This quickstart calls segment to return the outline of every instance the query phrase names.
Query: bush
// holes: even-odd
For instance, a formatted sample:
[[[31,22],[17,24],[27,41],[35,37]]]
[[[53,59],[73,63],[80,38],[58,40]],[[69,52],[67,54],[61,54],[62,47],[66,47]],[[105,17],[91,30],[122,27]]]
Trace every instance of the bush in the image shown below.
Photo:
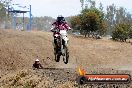
[[[80,16],[78,15],[76,16],[72,16],[70,22],[71,22],[71,26],[74,30],[72,31],[75,31],[80,30],[81,22]]]
[[[91,35],[95,37],[97,36],[95,35],[99,35],[101,36],[105,34],[106,30],[106,24],[104,20],[104,16],[103,12],[102,12],[95,8],[88,8],[90,9],[85,9],[80,13],[82,14],[72,17],[71,22],[71,24],[74,30],[80,30],[80,33],[84,35],[85,35],[85,38],[88,34],[88,36]]]
[[[122,23],[120,24],[115,25],[114,30],[112,33],[112,39],[115,40],[119,41],[123,41],[123,42],[127,40],[125,39],[128,39],[131,27],[129,24]]]

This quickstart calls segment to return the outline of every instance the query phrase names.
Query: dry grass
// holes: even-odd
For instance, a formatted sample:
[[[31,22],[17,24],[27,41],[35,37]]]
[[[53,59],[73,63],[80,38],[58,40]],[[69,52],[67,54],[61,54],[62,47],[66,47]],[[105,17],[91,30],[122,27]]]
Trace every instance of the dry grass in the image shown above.
[[[54,60],[52,41],[52,34],[48,32],[40,32],[34,31],[28,32],[22,31],[2,30],[0,30],[0,82],[0,87],[9,88],[17,88],[15,87],[22,88],[34,88],[32,87],[41,88],[47,88],[51,87],[60,88],[75,88],[74,83],[74,81],[69,81],[61,83],[58,83],[58,85],[56,81],[56,85],[49,85],[54,83],[53,77],[53,78],[48,78],[51,76],[44,75],[46,74],[42,72],[40,73],[35,71],[29,70],[31,71],[25,71],[25,69],[31,69],[33,63],[36,58],[39,58],[42,64],[45,68],[63,68],[61,69],[69,68],[73,68],[76,72],[76,68],[80,66],[84,68],[88,68],[88,70],[89,74],[91,69],[96,73],[98,73],[98,69],[104,69],[103,71],[108,68],[112,69],[123,70],[132,70],[132,46],[130,43],[126,43],[116,42],[109,40],[97,40],[86,38],[71,36],[69,35],[70,42],[69,43],[70,59],[69,64],[65,65],[62,60],[58,63],[57,64]],[[60,73],[55,73],[59,76]],[[66,75],[65,71],[63,75]],[[21,70],[24,69],[24,71]],[[76,73],[71,73],[74,74]]]
[[[6,31],[0,30],[0,60],[1,58],[0,65],[0,69],[8,69],[6,70],[12,69],[10,70],[21,68],[31,68],[32,64],[37,57],[41,60],[42,64],[46,67],[52,67],[57,65],[58,68],[66,68],[64,67],[71,68],[75,68],[79,65],[85,67],[110,67],[131,66],[132,62],[132,45],[128,43],[115,42],[110,40],[97,40],[79,37],[76,37],[70,36],[69,48],[70,52],[70,60],[68,65],[64,65],[62,61],[58,64],[55,63],[54,60],[52,41],[52,34],[47,32],[37,32],[31,31],[33,32],[15,31],[8,30]]]
[[[45,33],[39,32],[41,33],[37,32],[38,33],[32,32],[11,31],[11,30],[6,31],[0,30],[0,61],[0,69],[5,69],[7,70],[12,69],[10,70],[21,68],[31,68],[32,64],[37,57],[39,58],[42,63],[42,61],[45,63],[43,64],[48,66],[51,60],[46,60],[46,56],[47,57],[53,58],[52,51],[52,45],[49,37],[49,33]],[[45,36],[44,34],[46,34],[46,38]]]
[[[125,69],[125,66],[129,68],[132,67],[132,45],[128,43],[115,42],[111,40],[97,40],[85,38],[80,37],[76,38],[78,37],[70,37],[70,41],[71,39],[69,46],[70,44],[70,55],[74,60],[77,59],[78,63],[83,67],[94,68],[98,67],[99,68],[120,68],[124,67]]]

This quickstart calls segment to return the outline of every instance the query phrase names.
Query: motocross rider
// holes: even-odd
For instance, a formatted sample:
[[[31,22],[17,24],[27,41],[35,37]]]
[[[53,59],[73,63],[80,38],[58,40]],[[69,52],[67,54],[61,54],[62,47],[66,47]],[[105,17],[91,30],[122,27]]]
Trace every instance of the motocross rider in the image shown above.
[[[43,67],[40,63],[39,59],[36,59],[32,67],[33,67],[34,70],[35,68],[38,69],[42,69]]]
[[[53,33],[54,40],[53,43],[55,53],[54,51],[55,54],[57,52],[56,48],[57,46],[57,42],[56,39],[57,41],[55,34],[59,34],[60,29],[61,30],[71,30],[71,29],[65,20],[66,19],[62,16],[58,16],[55,22],[53,22],[51,30]],[[59,31],[57,31],[58,29]]]

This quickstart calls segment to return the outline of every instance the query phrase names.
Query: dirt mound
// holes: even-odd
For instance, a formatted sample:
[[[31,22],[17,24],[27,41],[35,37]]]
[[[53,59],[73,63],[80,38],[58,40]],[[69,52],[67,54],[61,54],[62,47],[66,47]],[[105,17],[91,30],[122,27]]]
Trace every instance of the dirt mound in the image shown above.
[[[115,73],[127,73],[132,74],[131,72],[132,64],[132,45],[127,43],[113,42],[115,41],[107,40],[97,40],[86,38],[71,36],[69,35],[70,42],[69,43],[69,49],[70,55],[69,64],[65,65],[62,60],[62,58],[60,62],[56,63],[54,60],[53,48],[52,43],[52,34],[48,32],[44,32],[32,31],[28,32],[22,31],[4,30],[0,30],[0,87],[5,88],[12,87],[16,88],[17,86],[18,88],[25,87],[31,87],[42,88],[46,87],[50,88],[54,87],[59,88],[70,88],[81,87],[79,88],[86,87],[99,87],[103,86],[107,87],[111,87],[114,85],[101,85],[97,86],[97,85],[93,86],[93,84],[89,85],[81,86],[76,85],[75,80],[77,68],[80,67],[87,69],[88,74],[89,73],[110,73],[108,72]],[[32,65],[34,61],[38,57],[40,61],[44,67],[44,68],[48,68],[48,69],[36,70],[32,70]],[[129,85],[125,85],[125,87],[131,87],[130,84]]]
[[[48,63],[52,63],[49,61],[54,61],[51,58],[53,58],[52,52],[53,54],[51,40],[51,34],[47,33],[37,32],[27,32],[15,31],[9,30],[3,31],[5,30],[0,30],[0,62],[0,69],[4,69],[7,70],[11,69],[11,70],[23,68],[29,68],[31,67],[33,62],[34,62],[36,58],[39,58],[42,63],[46,66],[47,66],[53,65]],[[47,58],[48,56],[49,58]]]
[[[5,74],[7,76],[3,76],[0,80],[0,87],[5,88],[97,88],[95,87],[100,88],[130,88],[132,87],[132,83],[126,84],[92,84],[78,85],[76,79],[77,79],[77,75],[75,69],[69,69],[53,68],[48,68],[44,69],[34,70],[31,69],[18,71],[16,72]],[[105,69],[105,72],[101,72],[103,71],[98,69],[94,70],[89,71],[91,70],[88,71],[93,74],[94,73],[96,72],[97,74],[102,73],[104,74],[108,73],[106,74],[110,73],[113,74],[119,72],[117,73],[122,73],[122,71],[115,71],[110,69]],[[125,73],[130,73],[127,71],[123,71]],[[98,70],[98,72],[96,71]]]

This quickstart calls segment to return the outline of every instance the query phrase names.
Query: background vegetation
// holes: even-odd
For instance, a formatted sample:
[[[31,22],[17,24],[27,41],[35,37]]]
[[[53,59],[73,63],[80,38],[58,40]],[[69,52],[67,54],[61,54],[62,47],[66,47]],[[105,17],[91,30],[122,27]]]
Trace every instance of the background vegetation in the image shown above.
[[[131,38],[132,38],[132,28],[131,30],[132,22],[132,15],[128,12],[127,12],[125,8],[121,7],[119,7],[117,8],[114,4],[107,6],[107,7],[105,10],[102,3],[100,3],[98,8],[97,9],[95,1],[89,0],[87,0],[87,2],[84,0],[80,0],[82,6],[82,10],[81,13],[75,16],[71,17],[71,24],[73,29],[80,32],[80,33],[86,37],[88,34],[88,37],[91,37],[98,38],[98,36],[104,36],[108,35],[113,37],[111,38],[118,41],[126,41],[126,39]],[[89,4],[86,4],[87,3]]]
[[[80,0],[81,5],[82,7],[82,11],[78,14],[74,16],[68,17],[66,17],[67,21],[71,26],[73,28],[73,32],[78,32],[85,36],[86,37],[91,37],[96,38],[107,35],[112,36],[112,39],[119,41],[124,41],[129,38],[132,38],[132,14],[131,14],[128,12],[127,12],[126,8],[122,7],[118,7],[115,5],[113,4],[106,7],[108,8],[104,8],[102,3],[99,4],[99,7],[96,6],[96,2],[91,0],[86,0],[88,1],[82,0]],[[7,7],[11,4],[11,0],[1,0],[0,3],[0,27],[3,28],[12,28],[12,20],[10,15],[7,11]],[[32,23],[33,21],[33,25],[32,29],[34,30],[38,30],[49,31],[50,28],[53,21],[55,21],[55,19],[51,17],[46,16],[44,17],[33,17]],[[22,29],[23,24],[22,23],[22,19],[21,17],[17,17],[17,21],[16,26],[17,24],[17,29]],[[26,17],[24,23],[24,29],[26,29],[27,28],[28,20],[30,18]]]

